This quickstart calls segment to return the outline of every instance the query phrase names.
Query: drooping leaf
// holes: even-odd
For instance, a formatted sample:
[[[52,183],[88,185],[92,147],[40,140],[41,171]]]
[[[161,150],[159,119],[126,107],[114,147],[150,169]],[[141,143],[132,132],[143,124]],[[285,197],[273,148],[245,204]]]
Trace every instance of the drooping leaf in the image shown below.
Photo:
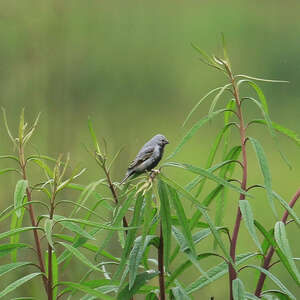
[[[62,281],[64,282],[59,282],[58,285],[62,285],[67,286],[73,289],[84,292],[84,293],[95,296],[98,298],[96,299],[111,300],[115,300],[112,297],[101,292],[91,288],[83,284],[81,284],[73,282],[66,282]]]
[[[136,235],[137,230],[133,229],[128,232],[126,239],[124,248],[122,252],[121,260],[118,268],[115,273],[113,277],[114,280],[118,279],[119,277],[123,272],[125,268],[128,261],[128,258],[134,242]],[[137,196],[134,210],[134,214],[130,224],[130,226],[137,226],[140,224],[141,220],[141,212],[143,201],[143,195],[141,191]]]
[[[39,272],[35,273],[29,274],[15,281],[7,286],[6,287],[5,289],[0,292],[0,298],[4,297],[5,296],[9,293],[13,291],[17,288],[25,283],[30,280],[39,275],[42,275],[42,273]]]
[[[137,274],[142,258],[144,252],[146,248],[151,241],[157,237],[154,235],[147,235],[144,240],[143,237],[144,236],[140,236],[135,239],[134,244],[129,256],[129,289],[131,289],[134,284]]]
[[[288,272],[294,280],[294,281],[298,283],[298,277],[295,273],[292,267],[291,267],[289,259],[287,257],[282,250],[281,250],[273,236],[271,236],[267,230],[257,221],[255,219],[254,223],[257,228],[264,236],[267,240],[270,246],[271,245],[273,247],[281,262],[285,267]]]
[[[0,245],[0,257],[4,256],[8,254],[17,249],[24,248],[29,248],[29,245],[22,243],[13,243],[8,244]]]
[[[14,207],[17,208],[21,206],[22,206],[24,197],[25,195],[26,189],[28,186],[28,181],[22,179],[17,182],[14,194]],[[21,216],[21,209],[19,209],[15,211],[15,212],[18,218],[19,217]]]
[[[120,292],[117,297],[117,300],[130,300],[132,296],[136,294],[141,287],[145,285],[146,282],[152,279],[158,275],[158,272],[144,272],[142,273],[137,275],[136,279],[132,288],[130,290],[129,288],[129,284],[126,285]]]
[[[20,267],[21,267],[32,264],[31,262],[18,262],[14,263],[11,263],[3,265],[0,266],[0,276],[1,276]]]
[[[289,296],[292,300],[296,300],[296,298],[286,287],[279,279],[270,272],[267,270],[259,266],[253,265],[248,265],[248,267],[256,269],[263,273],[271,280],[280,288],[282,292]]]
[[[94,270],[98,271],[99,272],[103,272],[91,262],[90,262],[86,256],[81,253],[78,249],[74,247],[69,244],[63,242],[59,242],[59,244],[63,245],[66,249],[72,253],[76,258],[89,267]]]
[[[175,156],[182,148],[196,133],[202,126],[214,117],[223,112],[227,110],[224,109],[220,109],[220,110],[214,112],[209,115],[207,115],[198,121],[188,132],[183,138],[179,144],[175,149],[172,154],[171,154],[166,158],[169,159]]]
[[[289,205],[280,195],[273,191],[273,194],[275,198],[279,200],[280,204],[286,209],[295,221],[298,226],[300,226],[300,219],[297,215],[294,209],[292,209]]]
[[[217,266],[213,267],[207,271],[208,274],[212,282],[213,281],[214,281],[226,274],[228,271],[228,264],[225,262],[221,262],[223,263],[217,265]],[[187,293],[190,294],[205,286],[210,283],[206,277],[202,276],[196,280],[192,283],[186,288]],[[244,253],[246,254],[237,255],[236,260],[235,262],[237,266],[241,264],[252,257],[257,256],[257,253]]]
[[[245,290],[243,282],[238,278],[237,278],[233,280],[232,284],[233,296],[234,300],[245,300]]]
[[[0,239],[1,239],[12,236],[13,235],[23,232],[36,229],[42,230],[41,229],[40,227],[23,227],[21,228],[17,228],[19,229],[12,230],[2,233],[0,233]]]
[[[263,175],[267,193],[267,197],[269,202],[269,204],[276,218],[278,218],[278,213],[277,213],[273,199],[272,185],[271,180],[271,176],[266,157],[265,153],[260,143],[255,139],[251,137],[249,139],[251,142],[256,153],[259,164]]]
[[[293,258],[292,252],[290,247],[285,228],[285,224],[283,222],[279,221],[280,222],[276,222],[274,230],[274,236],[277,243],[279,247],[284,254],[288,260],[289,264],[292,269],[298,280],[298,285],[300,285],[300,274],[294,261]]]
[[[239,200],[239,207],[240,207],[243,219],[245,222],[246,227],[251,237],[261,253],[263,252],[258,238],[256,234],[254,223],[254,220],[252,210],[250,204],[247,200]]]

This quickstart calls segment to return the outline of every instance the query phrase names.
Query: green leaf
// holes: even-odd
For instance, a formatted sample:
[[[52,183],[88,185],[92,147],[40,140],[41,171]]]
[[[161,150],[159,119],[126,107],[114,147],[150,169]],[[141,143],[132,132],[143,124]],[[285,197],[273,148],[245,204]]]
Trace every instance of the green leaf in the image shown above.
[[[135,192],[135,190],[134,190],[128,194],[126,199],[125,199],[124,203],[121,204],[121,206],[120,210],[118,210],[116,217],[115,216],[113,224],[120,224],[120,223],[128,210],[134,198]],[[97,257],[108,244],[113,235],[113,231],[110,231],[107,236],[102,243],[102,244],[99,248],[98,252],[97,252],[95,257],[96,257],[97,260]]]
[[[237,278],[233,280],[232,284],[233,292],[233,296],[234,300],[245,300],[245,289],[242,281],[238,278]]]
[[[80,246],[89,250],[95,253],[98,251],[98,247],[95,245],[93,245],[85,242],[87,241],[85,240],[82,241],[84,242],[80,243]],[[75,242],[76,238],[61,234],[53,234],[53,236],[62,240],[67,241],[73,243]],[[101,255],[107,258],[116,262],[119,262],[119,259],[107,252],[103,250],[101,253]],[[75,247],[76,247],[74,244],[72,245]],[[85,238],[81,238],[83,239]]]
[[[290,266],[295,274],[298,281],[298,285],[300,285],[300,274],[293,259],[292,251],[291,250],[288,239],[286,234],[285,225],[283,222],[279,221],[280,222],[276,222],[274,230],[274,236],[277,243],[279,247],[284,254],[288,260]]]
[[[15,243],[13,244],[12,243],[8,244],[0,245],[0,257],[4,256],[8,254],[17,249],[24,248],[28,248],[30,247],[26,244],[20,243]]]
[[[15,208],[19,207],[23,204],[23,200],[26,192],[26,188],[28,187],[28,181],[22,179],[17,182],[16,187],[14,193],[14,206]],[[16,210],[15,212],[18,218],[19,217],[21,216],[21,208],[20,210]]]
[[[125,267],[128,262],[128,259],[129,255],[134,243],[137,230],[136,229],[128,232],[126,239],[124,248],[122,252],[122,256],[121,259],[119,266],[113,277],[113,279],[117,279],[124,270]],[[131,221],[130,226],[138,226],[141,222],[141,212],[143,201],[143,196],[141,192],[137,194],[133,217]],[[133,284],[133,279],[131,275],[130,280],[130,284]]]
[[[98,153],[101,153],[99,145],[97,140],[96,135],[94,131],[91,119],[89,117],[88,122],[88,126],[90,133],[91,136],[95,147]]]
[[[261,300],[261,299],[250,293],[246,292],[245,293],[246,299],[255,300]]]
[[[83,222],[81,223],[79,219],[64,218],[63,216],[55,215],[54,214],[53,219],[55,222],[59,222],[62,226],[73,232],[77,233],[79,235],[87,238],[88,239],[95,240],[95,238],[87,232],[80,227],[79,225],[75,224],[75,222],[86,224],[85,223],[89,221],[82,220]],[[93,225],[96,225],[96,227],[98,223],[97,223]]]
[[[183,235],[185,237],[186,245],[195,256],[196,252],[190,227],[182,204],[177,193],[173,188],[169,187],[170,197],[177,214],[179,222],[181,226]]]
[[[137,274],[138,269],[144,252],[151,241],[157,237],[154,235],[147,235],[144,240],[143,237],[144,236],[140,236],[135,239],[134,244],[129,256],[129,289],[131,289],[134,284]]]
[[[223,88],[224,87],[219,87],[217,88],[216,88],[207,93],[206,95],[201,98],[189,113],[187,117],[183,123],[182,127],[184,127],[191,117],[192,115],[202,102],[209,96],[215,92]]]
[[[291,300],[291,298],[282,292],[278,290],[267,290],[262,293],[262,299],[265,300]],[[260,300],[259,298],[258,300]]]
[[[264,179],[265,184],[267,193],[267,197],[269,201],[270,206],[276,218],[278,218],[278,214],[275,207],[273,199],[273,194],[271,180],[271,176],[266,157],[263,149],[260,143],[255,139],[250,137],[249,139],[251,142],[256,153],[259,163]]]
[[[254,223],[253,215],[252,210],[250,204],[247,200],[241,200],[240,199],[239,204],[241,210],[242,216],[245,222],[246,227],[250,235],[254,242],[257,246],[261,253],[263,252],[258,238],[256,234]]]
[[[172,226],[172,231],[176,240],[178,244],[181,248],[182,251],[185,247],[185,251],[184,252],[192,263],[199,271],[202,275],[203,274],[209,281],[210,279],[208,275],[200,265],[198,262],[198,259],[195,253],[191,252],[189,248],[186,247],[187,241],[186,243],[186,239],[179,229],[178,229],[174,226]]]
[[[218,279],[224,275],[227,274],[228,270],[228,266],[227,262],[221,262],[223,263],[217,265],[217,266],[213,267],[207,271],[208,274],[212,282]],[[190,294],[202,288],[210,283],[210,282],[206,277],[202,276],[201,277],[189,285],[186,289],[187,293]],[[257,256],[257,253],[244,253],[246,254],[237,255],[235,263],[237,267],[238,266],[244,262],[252,257]]]
[[[219,194],[223,189],[224,187],[223,185],[219,185],[209,193],[204,199],[201,203],[204,207],[208,207],[211,203]],[[191,229],[194,229],[199,219],[202,215],[201,211],[197,210],[194,214],[191,219],[190,225]]]
[[[198,167],[193,166],[188,164],[177,164],[177,167],[179,167],[189,171],[196,174],[200,175],[216,182],[217,183],[229,188],[235,191],[245,195],[249,197],[253,197],[248,193],[244,191],[244,190],[237,186],[230,183],[222,178],[215,175],[211,172],[205,169]]]
[[[214,112],[209,115],[207,115],[198,121],[188,132],[183,138],[179,144],[175,149],[172,154],[167,157],[167,159],[169,159],[176,155],[182,148],[196,133],[202,126],[214,117],[223,112],[227,110],[225,109],[221,109],[219,110]]]
[[[64,285],[76,290],[81,291],[90,295],[96,296],[98,299],[109,300],[114,300],[114,298],[110,297],[110,296],[98,291],[87,286],[82,284],[71,282],[60,282],[56,285]]]
[[[12,171],[19,172],[19,170],[12,168],[6,168],[1,170],[0,171],[0,175],[3,174],[7,173]]]
[[[234,265],[230,256],[222,240],[213,223],[211,219],[207,213],[206,210],[193,196],[182,187],[178,184],[172,180],[161,173],[160,172],[159,176],[163,181],[172,187],[181,194],[187,199],[191,201],[197,208],[197,209],[201,211],[202,215],[205,217],[206,221],[208,224],[216,241],[219,245],[228,260],[229,261]]]
[[[176,280],[175,279],[176,287],[172,288],[172,293],[175,298],[175,300],[191,300],[191,299],[188,294],[187,294],[185,290],[179,282],[180,281]]]
[[[98,268],[92,263],[76,248],[68,244],[63,242],[59,242],[59,244],[63,245],[66,249],[72,253],[76,258],[86,265],[92,269],[97,271],[102,272],[99,268]]]
[[[12,236],[13,235],[17,234],[21,232],[29,231],[30,230],[37,229],[41,230],[41,228],[39,227],[22,227],[24,228],[20,228],[12,230],[2,233],[0,233],[0,239],[1,239]]]
[[[300,219],[297,215],[296,213],[289,205],[280,195],[273,191],[273,195],[274,195],[276,199],[278,199],[281,205],[287,210],[294,220],[295,220],[296,224],[300,226]]]
[[[212,114],[215,107],[219,99],[226,89],[232,85],[231,83],[229,84],[228,84],[222,87],[220,91],[218,93],[214,98],[212,101],[208,114],[210,115]]]
[[[51,219],[46,219],[44,225],[44,229],[46,237],[48,241],[48,242],[53,249],[54,249],[54,245],[52,239],[52,234],[53,220]]]
[[[289,260],[286,256],[284,252],[281,250],[276,241],[268,232],[259,222],[255,220],[254,223],[255,225],[261,233],[262,233],[269,243],[275,250],[280,260],[293,279],[298,283],[298,277],[295,273],[293,269],[290,264]]]
[[[17,146],[17,144],[15,139],[12,135],[9,128],[7,120],[6,113],[5,109],[2,107],[1,107],[3,114],[4,124],[9,137],[13,143],[16,148]]]
[[[292,141],[296,143],[296,145],[300,146],[300,138],[296,132],[285,127],[273,121],[272,122],[272,126],[275,130],[291,139]],[[251,120],[251,124],[253,123],[262,124],[266,125],[267,123],[265,120],[261,119]]]
[[[7,286],[6,287],[5,289],[0,292],[0,298],[1,298],[14,290],[28,281],[39,275],[41,275],[43,274],[39,272],[37,273],[33,273],[25,276],[15,281]]]
[[[197,46],[195,44],[191,43],[191,45],[201,56],[205,63],[210,64],[214,66],[216,65],[215,61],[203,50],[201,49]]]
[[[20,206],[16,208],[15,206],[14,210],[15,212],[19,210],[21,214],[18,218],[17,214],[12,214],[10,228],[10,230],[12,230],[23,227],[22,226],[25,210],[24,206],[27,202],[27,197],[25,197],[23,202],[24,202],[20,208]],[[16,234],[10,237],[10,242],[11,244],[15,244],[19,242],[20,234]],[[17,249],[15,249],[15,250],[11,252],[11,258],[12,262],[16,262],[17,260]]]
[[[292,300],[296,300],[296,298],[285,286],[279,279],[270,272],[267,270],[259,266],[253,265],[248,265],[248,267],[256,269],[263,273],[271,280],[280,288],[282,292],[289,296]]]
[[[170,206],[168,194],[168,188],[167,186],[163,181],[159,180],[158,183],[158,191],[160,202],[161,225],[162,226],[163,246],[163,248],[164,264],[167,272],[169,269],[169,263],[171,247],[171,222],[172,224],[171,217]]]
[[[138,275],[137,276],[133,286],[130,290],[129,288],[129,284],[126,285],[120,292],[117,297],[117,300],[130,300],[134,294],[135,295],[138,292],[141,287],[145,285],[146,282],[152,279],[158,275],[158,272],[145,272]]]
[[[0,267],[0,276],[1,276],[20,267],[27,266],[25,265],[30,265],[33,263],[29,262],[15,262],[17,263],[13,263],[2,265]]]

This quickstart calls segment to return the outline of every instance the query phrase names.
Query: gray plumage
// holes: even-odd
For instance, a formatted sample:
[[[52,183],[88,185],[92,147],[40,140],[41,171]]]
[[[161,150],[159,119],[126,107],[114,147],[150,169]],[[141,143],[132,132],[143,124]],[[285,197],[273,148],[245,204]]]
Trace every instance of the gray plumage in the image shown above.
[[[150,140],[144,145],[138,153],[135,159],[130,163],[125,177],[121,182],[121,184],[129,177],[134,174],[139,174],[151,170],[158,164],[162,157],[165,145],[169,143],[165,136],[161,134],[157,134]]]

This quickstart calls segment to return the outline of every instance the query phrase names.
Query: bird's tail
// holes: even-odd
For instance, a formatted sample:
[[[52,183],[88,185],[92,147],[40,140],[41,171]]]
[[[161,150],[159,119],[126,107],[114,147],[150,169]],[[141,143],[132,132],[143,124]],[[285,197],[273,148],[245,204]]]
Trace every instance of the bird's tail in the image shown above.
[[[131,173],[127,173],[123,180],[119,183],[122,184],[130,177]]]

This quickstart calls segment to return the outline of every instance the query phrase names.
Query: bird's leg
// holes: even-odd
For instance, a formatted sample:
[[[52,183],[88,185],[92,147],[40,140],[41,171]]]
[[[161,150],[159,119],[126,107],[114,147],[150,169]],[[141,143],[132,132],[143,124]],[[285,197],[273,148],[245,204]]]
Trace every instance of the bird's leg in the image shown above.
[[[160,170],[158,169],[152,169],[150,172],[150,180],[153,181],[156,176],[156,175],[160,173]]]

